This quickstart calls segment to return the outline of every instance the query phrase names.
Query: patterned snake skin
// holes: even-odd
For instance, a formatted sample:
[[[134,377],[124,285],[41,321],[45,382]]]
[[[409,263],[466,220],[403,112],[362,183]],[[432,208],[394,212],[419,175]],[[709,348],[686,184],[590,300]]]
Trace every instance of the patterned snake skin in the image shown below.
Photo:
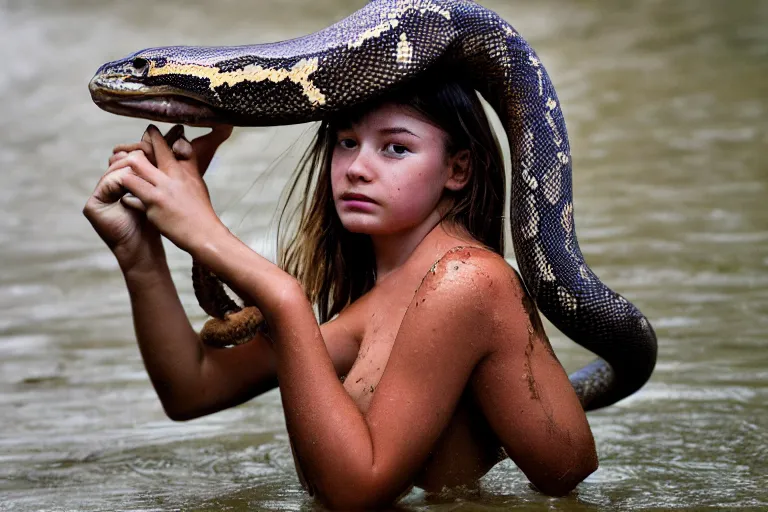
[[[288,124],[318,120],[328,113],[364,102],[440,63],[470,81],[498,113],[512,147],[511,224],[515,252],[524,281],[542,313],[569,337],[601,357],[569,377],[585,409],[607,406],[637,391],[649,378],[656,362],[656,337],[649,322],[635,306],[603,284],[584,261],[575,234],[572,197],[571,154],[561,107],[547,72],[529,44],[499,15],[469,0],[375,0],[347,18],[315,34],[284,42],[238,47],[171,47],[147,49],[101,67],[90,84],[91,96],[102,109],[119,114],[191,125],[210,126],[219,123],[253,126]],[[210,306],[210,302],[224,301],[218,292],[202,291],[197,295],[208,312],[222,318],[237,305]],[[217,279],[203,279],[204,271],[196,269],[196,289],[219,286]]]

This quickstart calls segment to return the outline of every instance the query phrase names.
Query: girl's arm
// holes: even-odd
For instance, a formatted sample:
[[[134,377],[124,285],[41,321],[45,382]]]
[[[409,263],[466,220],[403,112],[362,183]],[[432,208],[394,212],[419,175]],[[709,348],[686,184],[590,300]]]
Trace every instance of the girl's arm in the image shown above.
[[[190,419],[240,403],[275,386],[274,354],[266,341],[261,338],[234,350],[217,350],[203,346],[190,324],[180,302],[168,268],[160,234],[146,218],[144,205],[135,197],[127,196],[121,180],[132,170],[122,163],[132,154],[154,162],[155,157],[150,135],[147,131],[140,142],[116,146],[109,161],[110,166],[84,207],[83,212],[99,235],[113,252],[123,272],[130,296],[137,340],[150,378],[168,415],[175,420]],[[194,151],[201,174],[207,167],[217,148],[231,133],[231,127],[222,126],[188,144],[183,149]],[[173,143],[183,131],[182,126],[176,126],[166,135]]]
[[[147,132],[141,142],[116,147],[110,161],[110,168],[100,181],[84,209],[85,215],[116,256],[126,282],[130,297],[137,341],[148,373],[168,416],[175,420],[188,420],[236,405],[276,386],[275,355],[269,343],[263,336],[258,336],[245,345],[227,349],[210,348],[202,344],[187,318],[170,275],[159,233],[148,223],[141,201],[126,195],[121,181],[131,169],[124,165],[129,154],[155,162],[154,150]],[[357,354],[357,343],[335,319],[322,325],[337,372],[344,374],[349,370]],[[231,127],[221,127],[182,148],[193,151],[198,169],[205,170],[216,149],[231,134]]]
[[[146,369],[165,411],[170,418],[177,421],[192,419],[240,404],[276,386],[276,371],[274,353],[266,339],[262,335],[241,346],[225,349],[210,348],[202,344],[189,322],[174,285],[164,255],[159,255],[146,265],[123,273],[129,292],[137,341]]]
[[[124,273],[132,308],[136,336],[145,366],[168,417],[176,421],[190,420],[240,404],[277,386],[275,355],[269,340],[261,335],[242,345],[225,349],[209,347],[201,343],[198,335],[193,329],[182,306],[160,246],[161,253],[140,268],[135,268]],[[334,363],[334,373],[340,375],[347,374],[357,355],[357,343],[343,328],[337,319],[321,325],[329,355]]]
[[[473,374],[472,385],[474,395],[490,425],[503,444],[507,453],[539,491],[549,495],[559,496],[567,494],[599,466],[593,437],[584,411],[563,367],[558,360],[544,332],[536,307],[527,295],[517,275],[510,267],[508,274],[512,284],[508,293],[501,297],[497,307],[506,313],[502,321],[502,331],[512,332],[516,330],[525,334],[524,339],[515,341],[499,339],[492,351],[481,363]]]

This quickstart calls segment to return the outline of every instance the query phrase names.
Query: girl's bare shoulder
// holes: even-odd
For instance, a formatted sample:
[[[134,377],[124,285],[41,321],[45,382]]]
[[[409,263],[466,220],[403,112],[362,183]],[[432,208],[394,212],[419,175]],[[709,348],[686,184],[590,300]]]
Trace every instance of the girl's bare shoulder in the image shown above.
[[[345,326],[346,330],[356,333],[356,339],[361,340],[368,320],[373,312],[396,309],[400,303],[403,312],[417,307],[418,303],[428,296],[446,303],[482,305],[488,312],[511,300],[519,303],[526,296],[521,283],[515,271],[503,257],[490,249],[474,245],[457,245],[446,250],[435,260],[414,261],[412,267],[397,279],[390,280],[386,285],[376,287],[345,308],[334,321]]]
[[[471,288],[484,287],[484,295],[490,292],[507,294],[512,291],[517,298],[522,291],[522,286],[515,270],[501,255],[487,248],[476,246],[455,246],[444,253],[432,266],[422,280],[422,286],[428,283],[432,287],[447,284],[458,279],[464,280],[463,285],[471,285]],[[455,287],[454,291],[458,293],[471,291],[465,287]]]
[[[537,331],[541,330],[541,325],[536,309],[527,293],[517,272],[502,256],[489,249],[473,246],[458,246],[447,251],[430,269],[424,277],[411,306],[414,310],[425,299],[440,300],[445,307],[460,305],[462,310],[471,314],[464,319],[472,322],[485,332],[492,332],[498,335],[500,343],[508,344],[511,339],[527,340],[529,329]],[[494,344],[493,339],[488,339],[489,343]]]

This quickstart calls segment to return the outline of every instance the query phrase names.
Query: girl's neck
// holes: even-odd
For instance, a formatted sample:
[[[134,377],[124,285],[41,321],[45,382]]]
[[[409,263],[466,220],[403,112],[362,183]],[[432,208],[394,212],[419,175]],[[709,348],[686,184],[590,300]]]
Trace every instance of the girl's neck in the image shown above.
[[[436,215],[432,216],[415,228],[408,231],[389,235],[371,235],[376,264],[376,282],[379,283],[394,273],[400,268],[421,248],[429,251],[434,244],[443,245],[437,242],[447,234],[458,243],[467,243],[473,240],[466,230],[452,224],[448,227],[435,211]],[[433,238],[435,243],[430,243]]]
[[[376,264],[376,281],[380,282],[403,265],[440,222],[440,217],[436,213],[417,226],[409,230],[386,235],[371,235],[372,242]]]

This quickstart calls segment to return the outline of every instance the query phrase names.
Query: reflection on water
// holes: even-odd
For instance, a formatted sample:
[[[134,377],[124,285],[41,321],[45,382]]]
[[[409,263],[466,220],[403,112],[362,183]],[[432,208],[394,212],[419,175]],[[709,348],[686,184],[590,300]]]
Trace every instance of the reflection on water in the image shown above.
[[[605,281],[636,303],[654,323],[660,340],[660,361],[652,381],[641,392],[614,407],[591,414],[602,467],[570,497],[554,501],[533,492],[513,464],[502,464],[485,477],[482,491],[429,498],[413,492],[403,504],[411,510],[505,510],[518,507],[573,510],[768,506],[768,422],[766,418],[768,359],[763,351],[768,324],[768,172],[761,160],[768,140],[768,4],[759,0],[602,3],[573,0],[483,2],[512,22],[534,45],[554,78],[568,123],[575,163],[576,213],[582,248],[589,262]],[[79,213],[114,143],[137,139],[146,123],[107,115],[91,104],[85,86],[99,64],[142,47],[171,44],[233,44],[284,39],[320,29],[360,6],[363,2],[293,0],[261,5],[245,0],[106,3],[91,0],[0,0],[2,126],[0,156],[0,373],[0,510],[312,509],[294,476],[277,393],[272,393],[232,410],[182,425],[167,421],[146,377],[133,339],[127,295],[114,261]],[[244,239],[269,254],[274,233],[268,230],[276,198],[300,147],[293,149],[270,173],[262,174],[307,128],[240,129],[208,177],[213,198],[224,220]],[[169,256],[182,299],[198,326],[204,317],[194,304],[186,255],[172,249]],[[573,369],[591,357],[552,330],[556,348],[566,368]]]

